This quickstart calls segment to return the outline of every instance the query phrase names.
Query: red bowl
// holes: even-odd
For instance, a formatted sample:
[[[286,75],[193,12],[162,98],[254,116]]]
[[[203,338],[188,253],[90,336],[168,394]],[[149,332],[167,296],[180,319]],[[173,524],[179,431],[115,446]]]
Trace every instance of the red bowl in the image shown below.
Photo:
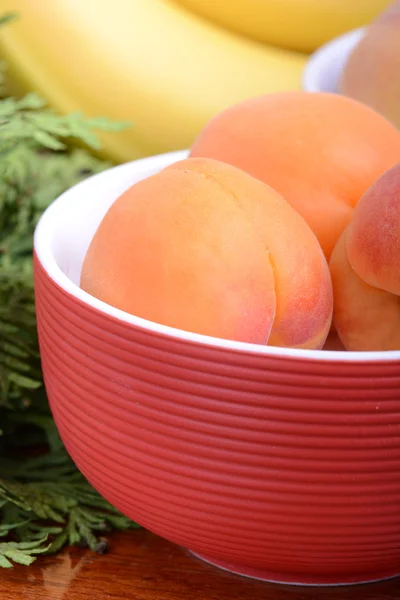
[[[90,240],[108,207],[128,186],[186,155],[174,153],[125,164],[95,176],[64,193],[44,214],[35,233],[35,282],[39,336],[45,381],[51,408],[61,436],[73,460],[96,489],[118,509],[148,529],[187,548],[209,562],[235,572],[267,580],[304,584],[344,584],[383,579],[400,573],[400,352],[360,352],[291,350],[228,341],[190,333],[152,323],[110,307],[81,290],[78,285],[81,264]]]

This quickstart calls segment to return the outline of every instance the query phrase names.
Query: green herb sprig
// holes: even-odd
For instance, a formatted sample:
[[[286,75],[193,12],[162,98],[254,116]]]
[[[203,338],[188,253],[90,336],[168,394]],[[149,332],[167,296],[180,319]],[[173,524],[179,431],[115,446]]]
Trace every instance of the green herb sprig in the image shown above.
[[[118,131],[127,124],[112,123],[105,119],[87,119],[77,113],[61,117],[48,108],[37,94],[31,93],[21,99],[6,97],[0,98],[0,567],[9,568],[15,563],[29,565],[41,554],[58,551],[66,544],[83,544],[98,552],[106,550],[106,543],[102,535],[113,528],[128,529],[135,525],[100,497],[77,470],[63,447],[50,413],[43,383],[36,327],[32,267],[33,233],[39,218],[48,205],[62,192],[81,180],[110,166],[110,164],[91,153],[90,149],[97,150],[100,146],[95,130]],[[0,26],[12,20],[14,14],[0,16]],[[0,63],[0,95],[3,88],[4,65]],[[77,149],[70,144],[74,141],[82,142],[89,149]]]

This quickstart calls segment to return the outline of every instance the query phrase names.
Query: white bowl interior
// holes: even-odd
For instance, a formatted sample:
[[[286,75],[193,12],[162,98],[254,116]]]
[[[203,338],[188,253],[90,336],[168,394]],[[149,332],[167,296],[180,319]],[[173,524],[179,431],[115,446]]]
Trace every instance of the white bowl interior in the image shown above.
[[[303,90],[310,92],[321,92],[338,93],[339,89],[339,82],[346,63],[352,51],[365,34],[365,28],[360,28],[349,32],[338,37],[325,44],[310,56],[303,73]]]
[[[120,320],[164,335],[232,350],[302,359],[348,361],[400,360],[400,351],[380,352],[357,352],[308,350],[272,347],[220,339],[176,329],[148,321],[114,308],[84,292],[79,286],[82,264],[92,238],[106,212],[111,205],[125,190],[138,181],[155,173],[176,161],[184,159],[188,155],[187,151],[179,151],[134,161],[118,166],[93,176],[71,188],[59,197],[43,214],[35,231],[34,247],[39,260],[49,276],[62,288],[72,295],[102,312]]]

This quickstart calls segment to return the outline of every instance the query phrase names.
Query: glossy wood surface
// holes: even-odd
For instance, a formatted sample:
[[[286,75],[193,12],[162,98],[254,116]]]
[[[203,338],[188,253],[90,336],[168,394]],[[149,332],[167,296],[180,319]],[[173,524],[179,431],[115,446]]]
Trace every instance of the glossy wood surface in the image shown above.
[[[372,584],[339,588],[322,588],[282,586],[264,583],[229,574],[204,563],[191,555],[186,551],[143,530],[114,535],[110,541],[110,553],[99,557],[87,550],[72,549],[54,557],[41,558],[31,567],[17,567],[11,570],[0,572],[0,600],[400,600],[400,578]]]

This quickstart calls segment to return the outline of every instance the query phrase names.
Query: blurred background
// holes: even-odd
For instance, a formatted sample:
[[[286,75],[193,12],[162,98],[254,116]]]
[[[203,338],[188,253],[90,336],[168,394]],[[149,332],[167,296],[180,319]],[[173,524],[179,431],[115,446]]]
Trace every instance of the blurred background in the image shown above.
[[[0,0],[1,13],[15,12],[19,17],[0,29],[0,56],[8,64],[6,93],[19,96],[29,91],[37,91],[60,114],[78,111],[90,117],[101,116],[129,123],[129,127],[118,133],[102,133],[103,152],[106,157],[116,162],[188,147],[209,119],[226,107],[253,96],[287,90],[334,91],[352,96],[372,106],[400,126],[400,3],[385,0],[65,0]]]

